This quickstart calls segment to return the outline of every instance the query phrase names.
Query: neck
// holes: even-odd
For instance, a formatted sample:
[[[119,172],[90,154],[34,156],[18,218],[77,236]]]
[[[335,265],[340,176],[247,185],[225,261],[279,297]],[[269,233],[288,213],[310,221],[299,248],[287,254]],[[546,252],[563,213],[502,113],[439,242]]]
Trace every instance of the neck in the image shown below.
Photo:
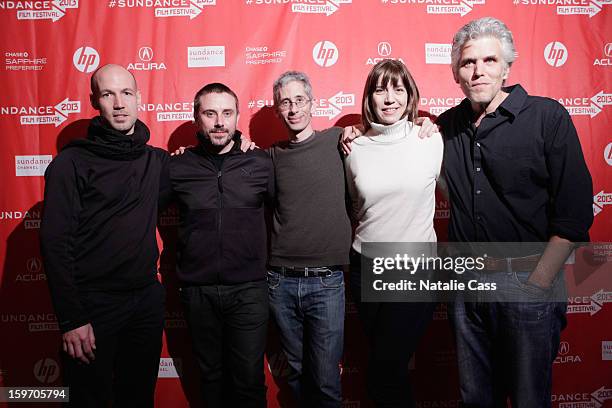
[[[216,146],[209,142],[210,143],[205,143],[204,146],[208,152],[212,153],[213,154],[225,154],[229,152],[232,148],[234,145],[234,141],[230,139],[230,142],[224,146]]]
[[[473,120],[476,126],[478,126],[483,118],[488,114],[494,112],[501,104],[506,98],[509,94],[501,89],[491,101],[487,103],[483,103],[471,102],[471,105],[473,113]]]
[[[297,143],[302,142],[310,137],[314,132],[314,131],[310,125],[309,126],[302,130],[298,132],[297,133],[290,130],[289,131],[289,137],[290,141],[295,142]]]

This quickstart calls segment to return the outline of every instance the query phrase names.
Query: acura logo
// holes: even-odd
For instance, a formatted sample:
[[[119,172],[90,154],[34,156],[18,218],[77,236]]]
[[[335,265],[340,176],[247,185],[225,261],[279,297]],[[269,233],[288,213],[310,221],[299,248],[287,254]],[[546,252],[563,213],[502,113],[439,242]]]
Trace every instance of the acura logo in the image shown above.
[[[383,57],[386,57],[390,55],[391,53],[391,45],[387,42],[380,42],[378,45],[378,54]]]
[[[42,265],[41,260],[35,257],[31,258],[29,258],[26,263],[26,266],[29,273],[38,273],[42,270]]]
[[[612,43],[607,43],[604,47],[604,52],[607,58],[608,57],[612,57]]]
[[[560,344],[559,349],[559,354],[562,355],[566,355],[569,353],[570,347],[568,342],[564,341],[563,340]]]
[[[153,56],[153,51],[151,47],[141,47],[139,50],[138,55],[141,60],[147,62],[152,60]]]

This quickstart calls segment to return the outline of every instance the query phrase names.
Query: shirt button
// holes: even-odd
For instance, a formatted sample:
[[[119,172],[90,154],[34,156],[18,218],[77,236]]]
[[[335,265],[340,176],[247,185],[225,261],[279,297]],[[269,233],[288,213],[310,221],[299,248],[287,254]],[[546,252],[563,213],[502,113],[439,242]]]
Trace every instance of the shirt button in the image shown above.
[[[476,216],[476,218],[479,222],[481,220],[481,216]]]
[[[479,172],[481,171],[481,168],[480,167],[476,167],[476,171]]]
[[[479,147],[480,147],[480,143],[478,142],[476,142],[476,146]]]
[[[481,193],[481,190],[477,190],[476,193],[478,195],[482,194]]]

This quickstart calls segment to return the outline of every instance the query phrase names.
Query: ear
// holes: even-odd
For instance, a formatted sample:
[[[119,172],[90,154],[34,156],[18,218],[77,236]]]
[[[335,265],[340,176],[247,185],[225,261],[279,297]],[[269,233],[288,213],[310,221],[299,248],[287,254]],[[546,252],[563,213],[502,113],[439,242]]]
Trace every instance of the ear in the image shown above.
[[[137,104],[140,105],[142,100],[141,94],[139,90],[137,90],[136,93],[137,100]]]
[[[451,67],[451,71],[452,69],[453,76],[455,83],[459,84],[459,79],[457,73],[455,69]]]
[[[510,71],[510,66],[506,66],[502,78],[504,81],[508,79]]]
[[[94,95],[93,93],[89,95],[90,102],[92,106],[94,109],[99,111],[100,109],[100,107],[97,99]]]

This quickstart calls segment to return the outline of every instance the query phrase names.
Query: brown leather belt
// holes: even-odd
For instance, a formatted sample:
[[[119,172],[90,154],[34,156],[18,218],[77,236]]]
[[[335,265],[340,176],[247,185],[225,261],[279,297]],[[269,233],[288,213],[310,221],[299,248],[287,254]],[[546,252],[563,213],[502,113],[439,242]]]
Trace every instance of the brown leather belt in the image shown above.
[[[541,255],[539,254],[524,257],[512,258],[496,258],[488,257],[484,260],[485,270],[490,271],[504,272],[517,271],[533,271],[538,263]]]

